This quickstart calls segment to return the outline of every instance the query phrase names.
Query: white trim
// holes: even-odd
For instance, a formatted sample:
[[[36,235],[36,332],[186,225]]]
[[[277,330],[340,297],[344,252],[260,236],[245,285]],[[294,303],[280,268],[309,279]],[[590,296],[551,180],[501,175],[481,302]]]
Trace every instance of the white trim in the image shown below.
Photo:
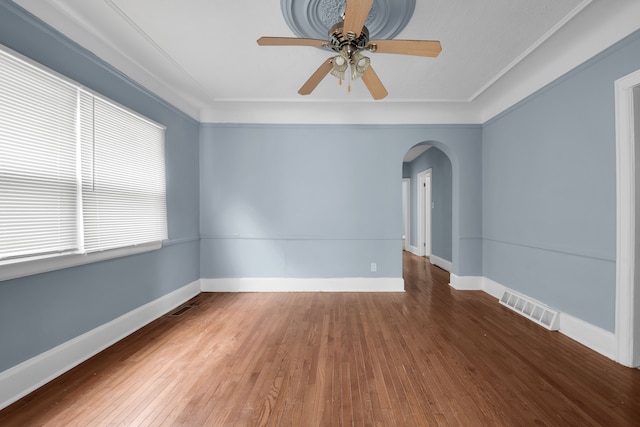
[[[553,26],[544,34],[525,50],[509,64],[495,75],[470,97],[468,101],[472,101],[475,99],[497,81],[538,48],[555,33],[563,27],[588,5],[593,1],[591,0],[582,0],[578,5]]]
[[[551,37],[548,41],[537,48],[501,78],[479,95],[473,103],[481,117],[480,123],[485,123],[547,85],[555,81],[591,59],[638,29],[640,25],[637,17],[640,13],[640,1],[593,1]]]
[[[35,257],[27,261],[0,263],[0,281],[8,280],[76,266],[107,260],[115,258],[134,255],[159,249],[163,246],[161,242],[154,242],[130,247],[120,248],[84,254],[75,254]]]
[[[4,408],[55,378],[173,309],[201,292],[385,292],[404,292],[404,280],[398,278],[237,278],[232,279],[201,279],[172,292],[52,349],[0,373],[0,409]],[[607,357],[615,360],[616,350],[616,338],[614,334],[565,313],[560,313],[559,331],[570,338]],[[451,286],[459,290],[481,290],[498,299],[508,288],[490,279],[479,276],[459,276],[451,274]]]
[[[93,252],[83,253],[81,249],[73,253],[41,255],[25,258],[8,259],[0,261],[0,281],[8,280],[91,263],[121,257],[133,255],[159,249],[163,246],[161,241],[157,241]],[[167,127],[145,116],[82,85],[74,80],[47,67],[18,52],[0,44],[0,55],[5,56],[22,63],[52,78],[63,82],[79,91],[88,93],[93,97],[150,125],[164,131]],[[82,229],[82,204],[78,203],[77,211],[79,220],[77,226],[80,231],[78,238],[84,239],[83,234],[87,231]],[[78,188],[77,199],[81,200],[81,178],[82,172],[79,167],[77,172]],[[79,166],[81,162],[80,155],[77,160]],[[79,154],[80,150],[79,144],[76,149]],[[161,146],[164,147],[164,134]]]
[[[411,178],[402,178],[402,192],[405,203],[403,207],[404,211],[404,216],[403,221],[405,225],[403,232],[404,238],[404,245],[403,249],[407,249],[410,245],[411,237],[411,222],[410,224],[411,216]]]
[[[417,185],[416,189],[417,193],[417,243],[419,251],[419,256],[431,256],[432,230],[431,206],[432,200],[432,167],[417,174]],[[426,190],[427,178],[429,183],[429,192],[422,191],[423,186]],[[426,239],[426,230],[427,226],[429,230],[428,237]],[[429,201],[425,200],[427,194]],[[429,210],[426,209],[428,202]]]
[[[483,290],[483,277],[479,276],[459,276],[455,274],[451,273],[450,276],[450,286],[457,290]]]
[[[417,256],[421,256],[419,252],[419,251],[418,247],[411,245],[407,245],[409,246],[405,249],[408,251],[413,254]]]
[[[640,70],[619,79],[615,83],[616,143],[616,234],[617,238],[616,255],[616,355],[615,360],[626,366],[633,366],[634,310],[635,214],[635,171],[633,101],[633,87],[640,84]]]
[[[608,358],[615,360],[616,348],[616,338],[615,334],[575,317],[563,312],[559,312],[558,325],[558,331],[564,335],[578,342],[596,352],[603,355]],[[516,292],[505,286],[486,277],[470,276],[459,276],[451,274],[451,286],[459,290],[482,290],[486,293],[499,300],[506,291],[518,294],[537,302],[537,300],[518,292]]]
[[[90,95],[110,104],[124,112],[144,121],[149,124],[162,130],[167,130],[166,126],[149,118],[134,110],[109,98],[104,95],[89,88],[63,74],[56,71],[32,59],[27,56],[0,43],[0,52],[8,56],[18,60],[56,79],[64,81],[67,84]]]
[[[432,254],[429,258],[430,259],[430,263],[435,265],[445,270],[446,271],[451,272],[452,268],[452,262],[444,259]]]
[[[115,319],[19,364],[0,373],[0,410],[83,362],[106,348],[122,339],[200,293],[200,281],[196,281],[138,308]]]
[[[615,360],[616,348],[616,338],[614,333],[602,329],[596,326],[563,312],[559,312],[559,332],[589,348],[605,356],[610,359]]]
[[[39,2],[27,2],[38,6],[28,8],[31,13],[41,18],[72,40],[81,41],[82,46],[145,87],[200,122],[235,123],[355,123],[366,124],[392,123],[405,124],[426,123],[484,123],[490,118],[566,73],[637,29],[640,1],[595,1],[583,0],[569,15],[573,14],[586,3],[590,4],[578,13],[549,38],[480,95],[475,102],[468,102],[468,97],[447,102],[442,100],[412,99],[386,100],[380,103],[367,103],[363,100],[337,102],[326,102],[316,99],[299,100],[295,98],[264,100],[207,99],[205,92],[194,94],[194,90],[178,91],[168,82],[179,76],[184,77],[184,73],[168,55],[164,54],[127,21],[123,20],[123,29],[138,49],[151,51],[161,67],[144,67],[138,59],[124,53],[118,46],[107,40],[89,20],[76,16],[59,1]],[[108,2],[97,2],[90,6],[93,15],[103,16],[105,11],[116,19],[123,19],[111,11],[109,6],[118,3],[112,0]],[[114,71],[82,50],[80,53],[114,74]],[[27,14],[11,3],[10,11],[21,17]],[[46,26],[29,16],[23,18],[52,33]],[[190,89],[200,87],[192,79],[188,78]],[[55,37],[67,44],[72,44],[56,33]],[[361,114],[351,114],[356,105]],[[72,45],[77,52],[81,49]]]
[[[404,292],[404,280],[400,278],[225,278],[213,279],[201,279],[201,288],[203,292]]]
[[[483,283],[482,287],[483,291],[487,293],[495,298],[499,300],[501,298],[505,291],[510,290],[507,287],[486,277],[483,277]]]

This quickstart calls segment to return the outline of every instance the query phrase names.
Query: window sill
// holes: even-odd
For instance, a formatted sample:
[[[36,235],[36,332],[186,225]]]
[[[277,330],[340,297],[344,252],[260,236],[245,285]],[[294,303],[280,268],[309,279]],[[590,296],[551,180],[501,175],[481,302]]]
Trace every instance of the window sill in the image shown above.
[[[18,278],[52,271],[111,259],[138,254],[159,249],[163,246],[161,242],[150,243],[86,254],[77,254],[43,257],[26,261],[6,263],[0,262],[0,281],[10,280]]]

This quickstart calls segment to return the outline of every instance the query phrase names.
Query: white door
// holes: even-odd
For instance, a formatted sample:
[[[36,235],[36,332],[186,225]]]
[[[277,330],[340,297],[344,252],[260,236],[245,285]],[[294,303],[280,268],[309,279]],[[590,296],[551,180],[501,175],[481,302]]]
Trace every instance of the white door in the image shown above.
[[[432,168],[425,171],[418,174],[418,195],[417,199],[418,209],[418,245],[419,253],[423,256],[431,256],[431,234],[432,188],[431,182],[432,174]]]
[[[403,204],[402,208],[403,222],[402,236],[403,242],[402,248],[404,250],[408,249],[409,244],[410,240],[410,179],[406,178],[403,178],[402,183],[402,192]]]

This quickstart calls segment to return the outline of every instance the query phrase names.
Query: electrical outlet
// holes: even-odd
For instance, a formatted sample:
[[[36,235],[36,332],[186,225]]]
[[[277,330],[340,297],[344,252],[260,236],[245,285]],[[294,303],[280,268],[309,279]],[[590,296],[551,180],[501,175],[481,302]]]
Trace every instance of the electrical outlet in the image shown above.
[[[376,272],[377,270],[377,264],[375,263],[371,263],[371,272]]]

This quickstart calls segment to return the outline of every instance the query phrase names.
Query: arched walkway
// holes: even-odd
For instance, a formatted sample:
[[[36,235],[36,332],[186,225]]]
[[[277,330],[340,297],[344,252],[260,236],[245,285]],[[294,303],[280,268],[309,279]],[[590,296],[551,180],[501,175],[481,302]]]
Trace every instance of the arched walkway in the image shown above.
[[[452,171],[451,161],[442,150],[426,143],[420,143],[410,149],[404,159],[403,164],[403,179],[408,179],[410,183],[409,209],[410,213],[410,236],[408,236],[405,249],[417,255],[425,255],[430,257],[431,262],[448,271],[452,269]],[[423,186],[419,179],[428,171],[430,186]],[[429,248],[426,252],[422,248]]]

